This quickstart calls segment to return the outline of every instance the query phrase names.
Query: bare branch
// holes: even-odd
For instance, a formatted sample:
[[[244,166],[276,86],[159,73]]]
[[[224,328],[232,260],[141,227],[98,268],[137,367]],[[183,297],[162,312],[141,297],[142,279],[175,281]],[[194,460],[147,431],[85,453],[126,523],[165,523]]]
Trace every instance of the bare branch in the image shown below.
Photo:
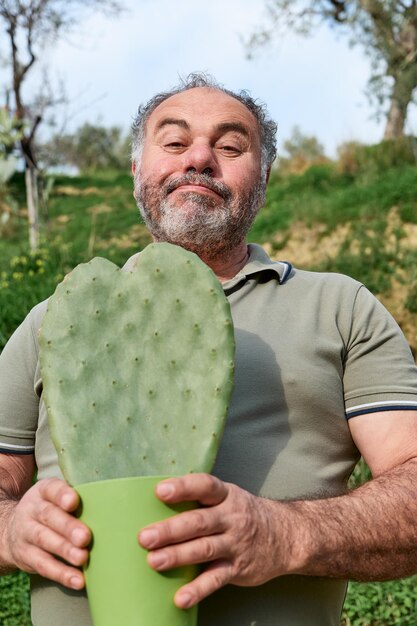
[[[339,23],[345,23],[347,20],[347,7],[345,1],[337,0],[329,0],[334,9],[332,16],[335,21]]]
[[[48,81],[43,81],[42,86],[43,91],[30,103],[24,101],[22,94],[22,86],[30,72],[36,64],[42,50],[64,32],[69,31],[86,16],[87,11],[96,10],[101,12],[114,14],[121,11],[121,3],[117,0],[0,0],[0,28],[7,34],[10,45],[11,85],[6,91],[8,95],[8,105],[13,108],[15,117],[22,122],[23,133],[20,139],[20,149],[26,165],[26,179],[27,203],[31,219],[33,235],[32,247],[36,247],[38,227],[38,214],[39,200],[36,183],[38,171],[35,142],[35,137],[40,125],[44,120],[45,111],[61,102],[59,98],[54,97]]]

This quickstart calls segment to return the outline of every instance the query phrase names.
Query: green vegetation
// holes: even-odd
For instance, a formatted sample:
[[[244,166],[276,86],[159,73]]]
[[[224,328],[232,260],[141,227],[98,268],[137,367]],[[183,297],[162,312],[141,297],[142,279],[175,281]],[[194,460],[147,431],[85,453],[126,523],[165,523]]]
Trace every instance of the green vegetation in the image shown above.
[[[0,624],[3,626],[31,626],[30,611],[29,586],[29,580],[25,573],[19,572],[11,575],[0,577]]]
[[[347,144],[341,148],[339,162],[322,161],[297,174],[285,174],[279,169],[273,172],[268,190],[266,207],[259,216],[250,234],[250,240],[260,242],[277,258],[285,258],[300,267],[348,273],[363,282],[382,299],[401,324],[413,349],[417,350],[417,171],[411,141],[400,143],[384,142],[378,146]],[[34,304],[52,293],[57,282],[75,265],[94,256],[103,256],[120,265],[135,251],[144,247],[151,240],[139,220],[132,196],[132,182],[129,173],[108,172],[103,174],[72,178],[60,176],[54,179],[44,216],[43,246],[35,256],[28,253],[23,181],[20,176],[14,176],[9,191],[18,207],[3,226],[0,218],[0,349],[16,326]],[[417,576],[403,581],[369,584],[351,583],[342,620],[343,626],[411,626],[417,624]],[[0,578],[0,622],[6,626],[29,626],[26,576],[21,575]],[[360,464],[352,480],[354,486],[369,476],[367,469]]]
[[[417,622],[417,576],[400,581],[390,581],[382,583],[350,583],[342,619],[341,626],[414,626]]]

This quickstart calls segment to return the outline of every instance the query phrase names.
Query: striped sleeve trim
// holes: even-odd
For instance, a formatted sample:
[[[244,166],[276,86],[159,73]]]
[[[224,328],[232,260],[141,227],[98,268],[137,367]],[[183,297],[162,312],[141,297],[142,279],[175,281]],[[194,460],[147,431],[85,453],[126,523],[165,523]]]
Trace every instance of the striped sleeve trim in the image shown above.
[[[369,413],[386,411],[401,410],[417,410],[417,401],[412,401],[399,400],[395,401],[385,401],[375,402],[358,405],[351,407],[345,411],[347,419],[357,416]]]
[[[34,445],[30,445],[8,444],[0,441],[0,453],[17,454],[33,454],[35,447]]]

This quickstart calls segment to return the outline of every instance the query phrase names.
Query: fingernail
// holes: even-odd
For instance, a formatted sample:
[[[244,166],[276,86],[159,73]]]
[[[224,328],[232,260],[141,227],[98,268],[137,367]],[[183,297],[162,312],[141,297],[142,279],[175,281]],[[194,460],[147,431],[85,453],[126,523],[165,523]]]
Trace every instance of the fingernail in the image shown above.
[[[80,555],[80,549],[78,548],[72,548],[69,553],[69,557],[71,562],[76,562]]]
[[[64,494],[61,499],[61,506],[66,510],[74,505],[74,498],[72,494],[70,494],[66,493],[68,494]]]
[[[156,530],[152,529],[148,529],[143,531],[142,531],[139,536],[141,545],[146,548],[151,548],[157,542],[158,538],[158,534]]]
[[[149,555],[150,564],[152,567],[156,567],[156,568],[164,566],[167,560],[166,554],[164,553],[155,553]]]
[[[172,495],[174,491],[174,489],[172,485],[168,483],[162,483],[157,486],[157,495],[163,497],[167,497]]]
[[[73,531],[72,536],[72,541],[77,544],[85,543],[86,539],[86,531],[82,529],[78,528]]]
[[[75,576],[70,579],[70,586],[74,589],[81,589],[83,586],[83,579]]]
[[[188,608],[192,605],[193,601],[192,597],[189,593],[185,592],[178,595],[177,600],[180,604],[182,608]]]

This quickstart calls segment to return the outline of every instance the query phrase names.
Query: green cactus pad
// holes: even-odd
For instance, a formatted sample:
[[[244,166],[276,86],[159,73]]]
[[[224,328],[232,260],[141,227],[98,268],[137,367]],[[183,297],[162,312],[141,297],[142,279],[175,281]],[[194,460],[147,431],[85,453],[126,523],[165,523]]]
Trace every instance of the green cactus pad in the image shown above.
[[[49,302],[40,333],[40,363],[51,434],[64,477],[73,485],[105,479],[145,475],[177,475],[190,472],[208,472],[212,469],[223,429],[232,388],[234,348],[233,326],[228,303],[221,286],[214,274],[197,256],[176,246],[160,243],[150,245],[139,255],[133,272],[122,271],[108,260],[98,258],[76,267],[57,288]]]

